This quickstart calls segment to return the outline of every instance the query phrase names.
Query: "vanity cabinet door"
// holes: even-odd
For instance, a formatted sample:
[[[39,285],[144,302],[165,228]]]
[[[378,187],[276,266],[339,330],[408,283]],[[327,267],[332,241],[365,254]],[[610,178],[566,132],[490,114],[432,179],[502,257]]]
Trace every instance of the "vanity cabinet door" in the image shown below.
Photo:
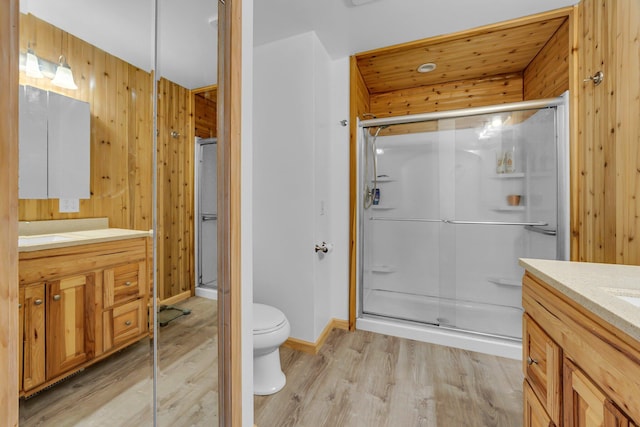
[[[560,348],[529,315],[525,314],[523,318],[523,370],[532,390],[550,416],[554,423],[559,424],[561,415],[561,379],[562,357]]]
[[[27,286],[23,288],[24,294],[24,311],[23,316],[24,332],[23,355],[23,390],[27,391],[43,383],[46,379],[45,374],[45,287],[44,283],[40,283]]]
[[[604,408],[604,425],[608,427],[637,427],[637,425],[630,420],[614,403],[609,400],[606,400]]]
[[[565,360],[564,367],[564,426],[569,427],[635,427],[634,423],[612,403],[602,391],[578,368],[570,360]]]
[[[524,419],[523,426],[526,427],[553,427],[555,425],[536,396],[528,382],[525,379],[523,386],[524,403],[523,412]]]
[[[47,378],[51,379],[79,365],[92,358],[94,354],[94,304],[95,298],[94,291],[94,273],[90,274],[74,276],[47,283]]]
[[[19,388],[19,392],[22,392],[23,388],[22,382],[23,380],[23,364],[24,342],[24,298],[25,292],[24,288],[20,288],[19,291],[19,334],[18,333],[19,340],[18,344],[19,352],[18,361],[19,371],[18,380]]]

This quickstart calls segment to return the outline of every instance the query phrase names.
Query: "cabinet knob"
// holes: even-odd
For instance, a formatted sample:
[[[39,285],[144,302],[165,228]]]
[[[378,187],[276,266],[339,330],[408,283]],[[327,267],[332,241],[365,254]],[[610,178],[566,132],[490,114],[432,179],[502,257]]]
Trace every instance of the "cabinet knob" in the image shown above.
[[[126,283],[125,281],[125,286],[131,286],[132,282],[128,281]]]
[[[593,82],[595,86],[599,85],[603,81],[604,77],[604,73],[602,71],[598,71],[592,76],[590,76],[583,80],[583,82],[593,81]]]
[[[527,364],[529,365],[538,364],[538,361],[534,359],[529,356],[527,358]]]
[[[19,309],[22,308],[22,304],[20,302],[19,305]]]
[[[40,305],[44,302],[40,299],[36,299],[34,302],[34,305]]]
[[[55,301],[59,301],[61,298],[62,297],[58,294],[57,294],[53,296],[53,300]]]
[[[133,323],[129,320],[127,320],[126,322],[125,320],[125,325],[128,326],[129,326]]]

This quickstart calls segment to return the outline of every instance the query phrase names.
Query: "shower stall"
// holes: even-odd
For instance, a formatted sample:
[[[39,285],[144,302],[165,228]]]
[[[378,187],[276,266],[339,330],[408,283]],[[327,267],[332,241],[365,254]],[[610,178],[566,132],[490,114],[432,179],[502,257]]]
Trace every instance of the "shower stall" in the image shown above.
[[[358,173],[361,192],[359,207],[358,328],[382,332],[516,358],[520,357],[521,323],[521,281],[523,270],[518,264],[518,258],[568,259],[568,127],[567,94],[560,98],[394,118],[374,119],[360,122]]]

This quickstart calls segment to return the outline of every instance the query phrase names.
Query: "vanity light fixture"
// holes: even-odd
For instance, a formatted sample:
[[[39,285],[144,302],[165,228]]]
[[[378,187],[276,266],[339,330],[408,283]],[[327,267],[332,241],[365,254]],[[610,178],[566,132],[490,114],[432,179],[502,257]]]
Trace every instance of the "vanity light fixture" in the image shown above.
[[[19,64],[20,70],[25,72],[28,77],[35,78],[39,78],[46,77],[52,80],[52,84],[67,89],[75,90],[78,88],[74,81],[73,75],[71,69],[64,56],[60,56],[58,64],[36,56],[30,45],[25,53],[20,52],[20,60]]]
[[[26,53],[26,76],[34,78],[43,78],[44,76],[41,70],[39,65],[38,58],[34,52],[31,48],[30,43]]]
[[[55,75],[52,81],[52,84],[63,88],[75,90],[78,88],[74,81],[72,72],[64,56],[61,55],[59,58],[59,63],[57,67]]]
[[[436,68],[437,67],[435,63],[430,63],[432,62],[428,63],[424,63],[417,67],[416,71],[420,73],[426,73],[434,71]]]

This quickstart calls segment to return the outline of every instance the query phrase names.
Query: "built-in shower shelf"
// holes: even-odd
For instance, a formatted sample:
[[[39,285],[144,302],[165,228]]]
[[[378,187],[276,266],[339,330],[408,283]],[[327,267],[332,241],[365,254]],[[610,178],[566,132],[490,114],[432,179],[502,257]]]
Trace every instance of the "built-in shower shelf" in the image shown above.
[[[492,210],[500,212],[521,212],[525,211],[525,207],[523,206],[501,206],[497,207],[494,207]]]
[[[394,267],[386,265],[375,265],[371,267],[371,272],[374,273],[385,273],[383,274],[393,273],[396,271]]]
[[[496,277],[490,277],[486,279],[490,282],[500,286],[521,287],[522,285],[521,281],[512,279]]]
[[[497,174],[493,175],[493,178],[498,179],[507,179],[524,178],[525,174],[525,173],[522,172],[518,173],[515,172],[511,173],[507,173]]]
[[[378,210],[390,210],[395,209],[395,207],[380,205],[373,205],[372,204],[371,209]]]
[[[378,177],[376,180],[377,183],[382,183],[391,182],[395,181],[395,180],[389,177]]]

